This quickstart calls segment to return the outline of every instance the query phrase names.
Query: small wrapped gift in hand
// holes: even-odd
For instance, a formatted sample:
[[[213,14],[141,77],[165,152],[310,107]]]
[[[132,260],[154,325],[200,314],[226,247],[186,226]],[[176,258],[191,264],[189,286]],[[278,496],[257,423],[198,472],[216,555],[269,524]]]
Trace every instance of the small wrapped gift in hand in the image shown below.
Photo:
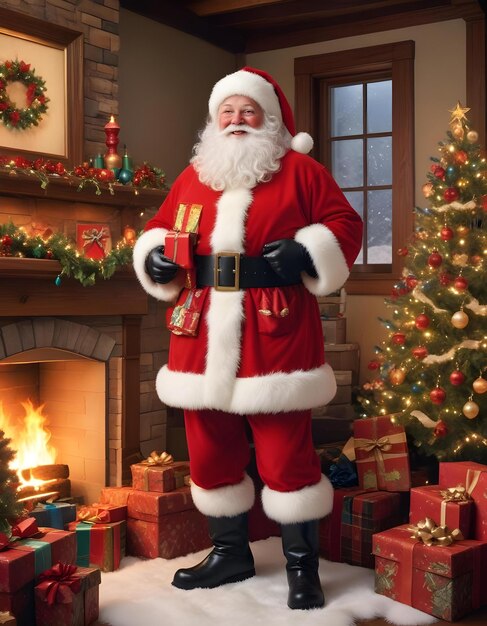
[[[164,255],[172,261],[185,269],[190,269],[194,268],[193,251],[196,240],[196,233],[182,232],[172,230],[167,232],[165,239],[165,244]]]

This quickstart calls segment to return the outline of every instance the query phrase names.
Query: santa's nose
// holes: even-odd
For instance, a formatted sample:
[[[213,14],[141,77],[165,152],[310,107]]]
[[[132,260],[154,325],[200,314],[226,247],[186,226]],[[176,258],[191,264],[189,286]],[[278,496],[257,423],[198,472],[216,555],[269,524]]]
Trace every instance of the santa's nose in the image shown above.
[[[235,112],[232,117],[231,122],[233,124],[239,125],[244,123],[244,120],[241,113],[239,112]]]

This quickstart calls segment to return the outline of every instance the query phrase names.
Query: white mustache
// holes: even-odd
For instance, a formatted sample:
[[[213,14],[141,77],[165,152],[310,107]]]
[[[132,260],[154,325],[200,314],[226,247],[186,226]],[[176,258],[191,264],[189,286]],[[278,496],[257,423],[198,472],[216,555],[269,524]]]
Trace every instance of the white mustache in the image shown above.
[[[245,124],[232,124],[221,130],[221,134],[224,135],[232,134],[234,132],[239,132],[243,131],[252,134],[258,134],[262,132],[262,129],[256,129]]]

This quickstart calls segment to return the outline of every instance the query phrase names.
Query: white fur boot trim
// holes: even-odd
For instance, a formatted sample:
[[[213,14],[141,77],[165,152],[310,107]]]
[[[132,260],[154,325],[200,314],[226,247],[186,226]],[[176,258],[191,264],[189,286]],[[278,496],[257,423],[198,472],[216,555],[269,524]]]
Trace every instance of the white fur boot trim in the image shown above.
[[[191,494],[195,505],[198,510],[206,516],[215,517],[233,517],[249,511],[253,505],[255,497],[255,491],[253,482],[249,475],[245,474],[243,479],[240,483],[213,489],[204,489],[200,487],[193,482],[191,484]]]
[[[326,476],[322,475],[320,482],[293,492],[279,492],[271,489],[265,485],[262,492],[262,500],[264,511],[269,518],[281,524],[288,524],[304,522],[322,518],[329,514],[333,507],[333,501],[334,491],[330,482]]]

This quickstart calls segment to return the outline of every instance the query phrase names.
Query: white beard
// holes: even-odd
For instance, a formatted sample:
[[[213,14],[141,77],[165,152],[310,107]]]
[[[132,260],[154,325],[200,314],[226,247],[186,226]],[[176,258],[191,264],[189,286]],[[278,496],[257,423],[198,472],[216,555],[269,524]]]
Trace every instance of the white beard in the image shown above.
[[[194,146],[191,162],[197,171],[201,182],[218,191],[225,189],[242,187],[251,188],[260,182],[266,182],[280,169],[282,156],[289,150],[290,140],[290,134],[282,131],[282,125],[274,118],[266,118],[261,128],[257,129],[244,125],[231,125],[220,131],[215,122],[209,122],[200,134],[200,142]],[[233,135],[232,131],[246,130],[245,135]]]

